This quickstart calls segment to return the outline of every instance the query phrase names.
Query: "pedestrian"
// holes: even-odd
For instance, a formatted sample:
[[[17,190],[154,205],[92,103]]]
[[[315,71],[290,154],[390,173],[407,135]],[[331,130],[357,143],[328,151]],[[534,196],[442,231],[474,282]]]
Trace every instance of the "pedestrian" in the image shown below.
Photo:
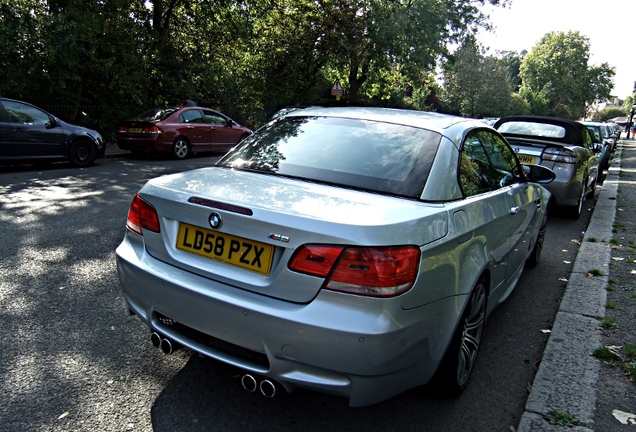
[[[189,98],[186,98],[184,102],[184,105],[187,106],[196,106],[196,102]]]

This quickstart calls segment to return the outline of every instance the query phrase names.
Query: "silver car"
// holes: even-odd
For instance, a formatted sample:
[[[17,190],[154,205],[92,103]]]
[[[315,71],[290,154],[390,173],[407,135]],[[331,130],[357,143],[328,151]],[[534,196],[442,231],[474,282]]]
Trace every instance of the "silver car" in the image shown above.
[[[600,122],[582,122],[589,130],[594,144],[598,145],[601,149],[599,156],[599,172],[598,179],[602,180],[602,172],[610,167],[611,153],[614,147],[614,141],[613,132],[608,124]]]
[[[458,394],[466,386],[477,356],[486,317],[512,292],[525,266],[536,266],[541,253],[550,194],[540,183],[550,183],[555,174],[542,166],[522,166],[505,140],[492,128],[479,121],[416,111],[351,108],[310,108],[296,111],[270,122],[223,157],[215,166],[156,178],[145,184],[134,198],[127,218],[125,238],[116,251],[117,268],[127,308],[148,326],[151,341],[167,353],[181,346],[242,370],[240,381],[245,389],[272,397],[278,390],[309,389],[345,397],[353,407],[376,403],[432,380],[447,394]]]
[[[556,175],[556,179],[546,186],[552,195],[553,204],[564,208],[567,214],[574,219],[579,219],[585,199],[594,197],[595,189],[599,177],[601,145],[594,143],[590,131],[581,123],[565,119],[550,117],[520,116],[500,118],[494,126],[508,141],[513,148],[521,162],[540,165],[550,168]]]

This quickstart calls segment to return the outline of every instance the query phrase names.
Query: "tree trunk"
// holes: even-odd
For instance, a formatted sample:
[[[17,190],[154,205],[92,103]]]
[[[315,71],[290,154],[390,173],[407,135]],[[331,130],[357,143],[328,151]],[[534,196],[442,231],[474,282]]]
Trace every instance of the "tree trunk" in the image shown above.
[[[348,100],[349,104],[356,104],[359,99],[359,93],[360,89],[368,77],[368,73],[370,65],[368,59],[364,60],[361,69],[361,73],[358,77],[358,71],[360,68],[358,59],[352,59],[350,64],[349,75],[349,87]]]

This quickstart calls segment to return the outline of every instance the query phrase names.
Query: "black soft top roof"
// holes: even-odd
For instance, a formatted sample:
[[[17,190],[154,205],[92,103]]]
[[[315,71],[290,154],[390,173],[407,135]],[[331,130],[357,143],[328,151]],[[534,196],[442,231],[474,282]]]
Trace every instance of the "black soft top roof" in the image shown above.
[[[555,117],[529,116],[509,116],[500,119],[495,123],[493,127],[498,130],[504,123],[519,122],[535,123],[551,125],[555,125],[563,128],[565,132],[563,137],[556,137],[528,134],[521,134],[499,131],[506,137],[526,137],[570,144],[576,144],[581,145],[584,141],[583,134],[583,130],[587,130],[583,124],[572,120]]]

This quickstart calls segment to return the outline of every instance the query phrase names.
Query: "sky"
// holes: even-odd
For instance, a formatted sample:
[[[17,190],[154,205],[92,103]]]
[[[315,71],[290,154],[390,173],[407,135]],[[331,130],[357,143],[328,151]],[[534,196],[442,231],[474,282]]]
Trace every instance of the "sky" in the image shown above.
[[[589,66],[606,63],[615,68],[614,85],[612,95],[624,99],[631,94],[636,80],[636,0],[511,0],[511,5],[505,8],[484,7],[484,11],[490,14],[490,21],[494,28],[490,33],[481,32],[478,39],[484,46],[489,48],[488,54],[494,55],[498,51],[530,51],[546,33],[553,31],[577,31],[589,38],[590,48]]]

